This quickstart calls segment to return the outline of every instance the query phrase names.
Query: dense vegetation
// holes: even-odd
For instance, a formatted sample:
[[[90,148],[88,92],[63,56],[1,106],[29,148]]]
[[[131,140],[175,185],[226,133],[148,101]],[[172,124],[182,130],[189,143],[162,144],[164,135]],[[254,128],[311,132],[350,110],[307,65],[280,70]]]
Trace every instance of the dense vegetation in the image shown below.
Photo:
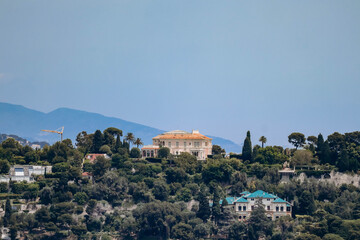
[[[230,154],[231,158],[225,158],[223,149],[219,146],[213,146],[213,155],[206,161],[197,161],[195,157],[186,153],[176,156],[170,155],[167,148],[162,148],[158,158],[141,159],[139,148],[142,144],[141,140],[130,133],[123,137],[123,132],[115,128],[108,128],[102,132],[98,130],[91,134],[84,132],[78,134],[75,145],[68,139],[45,147],[41,150],[34,150],[27,146],[23,147],[10,137],[0,145],[0,173],[8,173],[11,164],[53,165],[53,173],[38,177],[34,183],[18,182],[0,183],[0,194],[4,211],[0,224],[10,229],[10,235],[13,240],[18,236],[30,239],[186,239],[216,239],[220,238],[253,240],[263,238],[276,240],[291,239],[360,239],[360,189],[352,185],[336,186],[327,182],[312,179],[301,182],[294,179],[286,183],[281,183],[279,171],[285,162],[299,169],[311,169],[314,173],[333,170],[357,174],[359,169],[360,157],[360,132],[342,134],[334,133],[325,140],[321,134],[317,137],[311,136],[306,139],[302,133],[291,133],[288,141],[294,145],[295,149],[284,149],[279,146],[264,146],[267,140],[264,136],[260,138],[261,145],[252,146],[250,131],[244,141],[243,155]],[[221,206],[218,201],[226,196],[238,196],[243,191],[254,191],[259,189],[273,193],[293,204],[293,216],[281,218],[273,222],[266,217],[260,201],[247,222],[239,222],[225,200]],[[82,160],[87,153],[107,153],[111,158],[98,157],[94,163]],[[25,204],[29,206],[41,204],[40,208],[18,209]],[[84,177],[81,172],[89,172],[93,178]],[[210,208],[209,200],[214,202]]]

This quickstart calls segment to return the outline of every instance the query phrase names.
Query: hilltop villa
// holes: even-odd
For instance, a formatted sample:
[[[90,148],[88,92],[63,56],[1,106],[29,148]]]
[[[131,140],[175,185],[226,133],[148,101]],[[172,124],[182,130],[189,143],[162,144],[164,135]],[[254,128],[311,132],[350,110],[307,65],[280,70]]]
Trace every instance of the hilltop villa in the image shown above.
[[[187,152],[197,157],[198,160],[206,160],[207,156],[212,154],[212,139],[204,135],[200,134],[198,130],[194,130],[190,133],[185,131],[177,130],[174,131],[166,132],[157,136],[153,138],[153,145],[147,145],[142,148],[142,157],[156,157],[158,151],[161,146],[170,148],[170,153],[174,155],[178,155],[182,152]]]
[[[244,221],[249,218],[252,210],[254,210],[255,202],[260,198],[263,204],[266,211],[266,216],[271,219],[274,220],[280,217],[285,216],[291,216],[292,208],[290,203],[280,198],[273,194],[270,194],[261,190],[259,190],[252,193],[246,191],[242,192],[240,197],[227,197],[226,199],[229,205],[233,207],[234,211],[237,213],[239,221]],[[220,203],[221,205],[223,200],[221,200]]]

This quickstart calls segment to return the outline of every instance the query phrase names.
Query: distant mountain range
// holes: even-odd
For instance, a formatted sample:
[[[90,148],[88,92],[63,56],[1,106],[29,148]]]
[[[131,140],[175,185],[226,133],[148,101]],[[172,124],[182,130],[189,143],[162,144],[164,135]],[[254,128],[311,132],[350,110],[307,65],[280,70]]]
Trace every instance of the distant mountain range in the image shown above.
[[[107,117],[100,114],[65,108],[59,108],[49,113],[45,113],[27,108],[20,105],[16,105],[7,103],[0,103],[0,133],[7,134],[13,134],[21,137],[33,142],[39,142],[44,141],[52,143],[60,140],[60,135],[56,134],[41,132],[42,129],[54,130],[60,127],[64,126],[64,139],[69,138],[75,143],[76,136],[79,132],[84,131],[91,133],[98,129],[103,130],[109,127],[115,127],[121,129],[125,135],[128,132],[132,132],[137,137],[141,138],[144,144],[151,144],[153,137],[166,131],[139,124],[113,117]],[[213,138],[213,143],[222,146],[228,152],[241,152],[241,146],[229,140],[220,137],[208,136]]]

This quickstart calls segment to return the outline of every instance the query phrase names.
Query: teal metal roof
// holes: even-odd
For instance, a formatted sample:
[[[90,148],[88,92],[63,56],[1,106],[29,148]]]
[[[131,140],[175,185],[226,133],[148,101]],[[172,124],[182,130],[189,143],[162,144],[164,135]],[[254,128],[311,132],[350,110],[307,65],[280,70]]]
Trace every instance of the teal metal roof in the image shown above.
[[[278,198],[274,200],[273,203],[286,203],[288,202],[280,198]]]
[[[248,199],[247,201],[246,199],[242,197],[238,199],[234,202],[241,203],[248,203]]]
[[[286,204],[287,207],[291,207],[291,205],[290,204]]]
[[[238,197],[226,197],[226,199],[229,205],[235,204],[234,203],[237,198]],[[220,200],[219,204],[220,202],[220,206],[221,205],[223,201],[224,200]]]
[[[261,190],[258,190],[254,192],[244,196],[244,197],[249,198],[261,198],[259,197],[264,198],[276,198],[276,196],[272,194],[270,194]]]

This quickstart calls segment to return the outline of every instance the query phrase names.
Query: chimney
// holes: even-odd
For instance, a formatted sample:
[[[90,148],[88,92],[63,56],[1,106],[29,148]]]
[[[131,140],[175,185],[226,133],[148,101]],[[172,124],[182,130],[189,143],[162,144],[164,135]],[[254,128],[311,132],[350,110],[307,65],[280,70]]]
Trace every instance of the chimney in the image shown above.
[[[199,134],[199,130],[192,130],[192,134]]]

